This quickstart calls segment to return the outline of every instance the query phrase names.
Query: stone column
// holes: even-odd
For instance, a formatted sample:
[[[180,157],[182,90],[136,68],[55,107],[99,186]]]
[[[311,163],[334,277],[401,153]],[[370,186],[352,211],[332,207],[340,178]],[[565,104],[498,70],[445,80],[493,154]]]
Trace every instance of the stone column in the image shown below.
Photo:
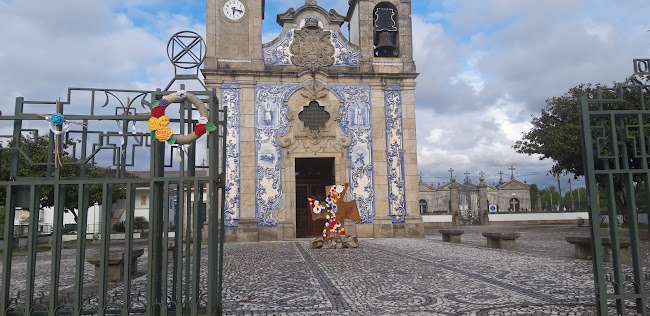
[[[480,182],[478,186],[479,198],[479,212],[480,212],[479,216],[480,224],[485,225],[489,224],[488,211],[488,206],[489,208],[487,197],[487,184],[485,183],[483,174],[481,173],[479,180]]]
[[[452,177],[450,180],[451,184],[450,185],[450,210],[452,214],[452,222],[454,226],[460,226],[460,220],[459,197],[459,185],[456,181],[456,179]]]

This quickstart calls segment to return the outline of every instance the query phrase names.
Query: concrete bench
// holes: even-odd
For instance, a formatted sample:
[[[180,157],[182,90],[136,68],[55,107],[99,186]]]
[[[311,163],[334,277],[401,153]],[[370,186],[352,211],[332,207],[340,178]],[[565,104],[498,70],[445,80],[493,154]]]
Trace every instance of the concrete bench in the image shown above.
[[[591,237],[570,236],[565,238],[566,241],[574,245],[574,254],[576,258],[585,259],[591,259],[593,256],[593,252],[591,246]],[[601,242],[603,249],[603,262],[611,262],[612,258],[612,247],[610,238],[606,237],[601,237]],[[630,240],[619,240],[619,246],[621,257],[623,262],[630,262]]]
[[[108,268],[107,281],[111,283],[123,281],[125,256],[123,251],[111,251],[108,256]],[[144,254],[144,249],[136,249],[131,252],[130,258],[131,264],[131,275],[137,274],[137,259]],[[98,254],[89,257],[87,261],[95,266],[95,278],[98,283],[101,274],[100,265],[100,256]]]
[[[461,236],[464,232],[463,230],[451,229],[440,229],[439,232],[442,236],[442,241],[445,242],[457,243],[461,243]]]
[[[516,239],[520,237],[520,233],[516,232],[503,233],[497,232],[485,232],[481,234],[487,238],[487,246],[490,248],[508,249],[509,250],[516,249]]]

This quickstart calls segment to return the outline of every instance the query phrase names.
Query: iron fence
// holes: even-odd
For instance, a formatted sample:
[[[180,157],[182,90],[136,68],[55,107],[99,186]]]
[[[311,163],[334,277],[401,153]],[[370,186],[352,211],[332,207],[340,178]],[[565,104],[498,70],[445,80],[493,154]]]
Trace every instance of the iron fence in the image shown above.
[[[151,111],[151,103],[170,93],[162,90],[150,91],[71,88],[65,101],[29,101],[17,97],[14,116],[2,115],[0,120],[13,123],[13,133],[2,137],[8,146],[0,148],[1,163],[10,165],[9,178],[0,182],[1,198],[8,207],[6,218],[15,219],[17,206],[33,211],[25,231],[11,220],[5,221],[0,290],[0,310],[2,315],[82,315],[87,314],[216,315],[221,313],[221,288],[224,231],[223,226],[224,162],[225,108],[220,108],[215,91],[201,91],[191,92],[210,108],[209,120],[217,129],[187,148],[152,140],[146,127],[150,114],[141,112]],[[136,197],[145,187],[150,197],[148,233],[146,243],[133,239]],[[102,206],[100,224],[95,224],[87,211],[77,212],[77,239],[72,245],[63,243],[63,212],[71,209],[86,210],[95,203]],[[181,135],[193,130],[198,121],[191,104],[182,101],[176,113],[168,108],[169,124]],[[37,245],[44,200],[54,208],[51,219],[51,248],[43,252]],[[113,205],[117,199],[125,202],[125,239],[111,238]],[[14,256],[15,249],[8,237],[24,232],[28,238],[26,256]],[[36,110],[48,116],[55,112],[65,115],[65,130],[50,126]],[[99,238],[95,241],[86,241],[87,233],[96,232],[94,225],[98,225]],[[133,177],[131,171],[144,169],[150,172],[148,177]],[[170,217],[177,228],[175,234],[170,234]],[[44,139],[46,150],[32,144]],[[145,132],[139,131],[135,125],[144,122]],[[171,214],[169,200],[176,201]]]
[[[591,246],[594,253],[593,261],[597,302],[599,315],[607,315],[610,311],[608,306],[615,306],[615,312],[620,315],[637,312],[642,315],[648,315],[650,311],[650,273],[643,270],[643,260],[640,245],[636,188],[642,188],[646,197],[650,196],[650,103],[647,96],[650,92],[650,87],[647,83],[650,78],[650,60],[634,60],[635,73],[624,83],[612,88],[598,87],[593,96],[585,96],[579,99],[581,127],[581,132],[590,217]],[[610,225],[607,233],[603,232],[609,240],[603,241],[600,228],[599,187],[605,191],[607,196],[605,205],[609,223],[617,223],[619,214],[627,220],[630,228],[626,233],[617,225]],[[605,252],[611,252],[611,262],[604,262]],[[609,248],[603,248],[603,244],[610,244]]]

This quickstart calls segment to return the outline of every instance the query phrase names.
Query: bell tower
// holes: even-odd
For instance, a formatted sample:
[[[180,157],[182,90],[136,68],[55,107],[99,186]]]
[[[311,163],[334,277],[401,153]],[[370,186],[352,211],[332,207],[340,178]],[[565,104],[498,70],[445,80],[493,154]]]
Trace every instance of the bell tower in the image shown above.
[[[264,0],[207,0],[207,25],[206,36],[207,48],[205,64],[205,70],[259,70],[264,68],[262,57],[262,21],[264,17]]]
[[[402,72],[410,73],[415,71],[415,65],[413,59],[412,32],[411,7],[411,0],[349,0],[350,6],[345,20],[349,22],[350,36],[350,41],[360,47],[364,62],[368,64],[377,63],[403,63]]]

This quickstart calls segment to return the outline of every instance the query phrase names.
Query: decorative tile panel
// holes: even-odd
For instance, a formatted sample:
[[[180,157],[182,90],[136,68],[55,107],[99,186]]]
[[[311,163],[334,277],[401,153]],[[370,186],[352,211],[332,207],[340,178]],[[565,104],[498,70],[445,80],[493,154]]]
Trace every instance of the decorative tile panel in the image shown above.
[[[275,227],[279,225],[274,212],[282,203],[282,186],[281,171],[282,149],[277,142],[277,136],[286,132],[290,124],[286,116],[288,109],[284,104],[289,95],[298,89],[301,85],[270,85],[260,84],[255,87],[254,109],[255,113],[255,143],[256,165],[256,218],[260,227]]]
[[[402,114],[402,100],[401,91],[399,86],[385,86],[385,93],[386,136],[388,179],[388,187],[389,215],[392,217],[393,223],[404,223],[406,214],[405,199],[405,183],[403,137]]]
[[[324,31],[331,31],[331,41],[335,48],[334,58],[335,60],[333,66],[356,67],[360,65],[361,54],[359,50],[346,43],[339,33],[339,29],[331,29],[323,28]],[[263,56],[265,64],[274,65],[287,66],[292,65],[290,60],[291,54],[288,48],[294,39],[294,31],[300,28],[287,28],[287,29],[281,40],[270,46],[263,49]],[[306,19],[317,19],[322,28],[325,24],[320,17],[313,15],[306,15],[300,21],[299,26],[303,26]]]
[[[346,134],[350,135],[352,141],[348,149],[348,157],[350,165],[350,190],[352,197],[356,200],[363,224],[373,223],[375,214],[374,201],[374,175],[373,168],[372,145],[371,105],[370,90],[370,86],[328,86],[339,98],[343,103],[339,109],[342,116],[340,123],[341,130]]]
[[[239,84],[223,84],[221,92],[221,104],[228,107],[226,147],[226,171],[225,226],[227,228],[237,228],[241,210],[241,175],[240,122],[240,105]]]
[[[284,35],[282,39],[276,43],[270,46],[263,49],[263,56],[265,64],[287,66],[291,65],[289,47],[293,39],[293,29],[289,29]]]

